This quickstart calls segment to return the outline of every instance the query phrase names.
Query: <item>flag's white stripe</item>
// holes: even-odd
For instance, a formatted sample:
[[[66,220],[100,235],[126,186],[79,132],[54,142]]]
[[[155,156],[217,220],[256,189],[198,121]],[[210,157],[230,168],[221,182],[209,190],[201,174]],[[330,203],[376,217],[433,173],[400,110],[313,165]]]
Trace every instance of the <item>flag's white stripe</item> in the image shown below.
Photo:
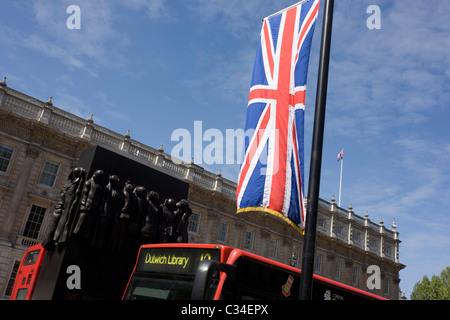
[[[286,165],[285,163],[286,171],[285,189],[283,207],[282,212],[286,217],[290,206],[292,182],[291,183],[292,175],[292,169],[290,164],[291,156],[294,152],[293,147],[294,142],[292,137],[293,129],[295,118],[295,108],[289,107],[288,127],[287,148]]]

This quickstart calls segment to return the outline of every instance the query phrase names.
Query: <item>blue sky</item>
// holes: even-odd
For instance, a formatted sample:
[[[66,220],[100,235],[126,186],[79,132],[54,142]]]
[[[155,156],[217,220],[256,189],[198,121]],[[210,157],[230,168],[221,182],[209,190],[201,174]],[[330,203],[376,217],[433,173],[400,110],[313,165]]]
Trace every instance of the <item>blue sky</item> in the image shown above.
[[[203,131],[215,128],[225,136],[226,130],[244,128],[249,87],[262,18],[294,3],[295,1],[231,0],[77,1],[0,1],[0,78],[7,76],[8,86],[44,101],[53,96],[54,105],[87,119],[92,112],[96,123],[123,134],[129,129],[132,138],[155,148],[162,144],[168,154],[179,143],[171,138],[174,131],[181,128],[193,133],[194,121],[201,121]],[[328,201],[339,192],[339,165],[336,160],[337,153],[344,147],[343,185],[341,205],[345,208],[351,203],[357,215],[363,216],[367,210],[370,219],[377,223],[382,219],[389,229],[394,217],[400,233],[400,261],[408,266],[400,274],[400,288],[409,296],[415,283],[425,275],[439,274],[450,262],[450,173],[449,94],[450,28],[448,21],[450,2],[445,0],[425,1],[341,0],[335,2],[320,197]],[[312,47],[307,86],[305,140],[305,185],[308,181],[317,74],[319,45],[323,12],[321,8]],[[198,164],[213,172],[220,170],[226,178],[236,181],[240,164]],[[81,11],[81,29],[68,30],[66,22],[70,15],[65,11],[69,5],[78,5]],[[380,7],[381,29],[369,29],[365,23],[371,15],[365,11],[371,4]]]

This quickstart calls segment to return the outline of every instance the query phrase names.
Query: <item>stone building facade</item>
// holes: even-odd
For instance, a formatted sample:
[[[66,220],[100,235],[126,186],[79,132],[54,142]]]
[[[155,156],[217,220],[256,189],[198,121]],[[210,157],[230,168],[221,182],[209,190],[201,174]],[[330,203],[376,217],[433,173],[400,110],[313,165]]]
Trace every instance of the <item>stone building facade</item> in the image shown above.
[[[236,183],[222,177],[220,173],[214,174],[192,163],[174,163],[162,147],[154,149],[130,138],[129,132],[122,135],[94,123],[93,117],[83,119],[54,106],[50,98],[46,103],[8,87],[5,78],[0,84],[0,299],[7,299],[11,291],[17,268],[27,247],[42,241],[49,228],[50,217],[59,192],[66,182],[70,172],[77,164],[80,154],[85,150],[97,145],[129,155],[138,161],[189,183],[188,199],[193,212],[189,227],[189,241],[199,243],[217,243],[237,247],[285,263],[298,266],[302,255],[303,237],[285,222],[271,215],[260,212],[236,214],[235,193]],[[399,260],[399,235],[394,221],[390,229],[382,221],[378,224],[369,220],[367,214],[363,217],[356,215],[350,206],[347,210],[337,206],[332,198],[330,202],[320,199],[315,262],[315,273],[364,290],[368,290],[368,266],[380,267],[380,288],[369,291],[391,299],[398,299],[400,294],[399,271],[405,267]]]

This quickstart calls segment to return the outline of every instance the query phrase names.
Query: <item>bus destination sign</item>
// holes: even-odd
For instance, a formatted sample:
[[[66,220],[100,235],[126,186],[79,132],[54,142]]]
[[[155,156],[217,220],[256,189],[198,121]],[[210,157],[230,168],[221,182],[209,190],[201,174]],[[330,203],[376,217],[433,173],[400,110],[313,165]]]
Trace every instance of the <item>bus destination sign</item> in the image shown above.
[[[166,272],[178,274],[187,274],[194,275],[198,266],[199,262],[206,259],[219,261],[220,257],[220,250],[216,249],[192,248],[143,248],[141,251],[136,272],[137,271],[146,272]]]

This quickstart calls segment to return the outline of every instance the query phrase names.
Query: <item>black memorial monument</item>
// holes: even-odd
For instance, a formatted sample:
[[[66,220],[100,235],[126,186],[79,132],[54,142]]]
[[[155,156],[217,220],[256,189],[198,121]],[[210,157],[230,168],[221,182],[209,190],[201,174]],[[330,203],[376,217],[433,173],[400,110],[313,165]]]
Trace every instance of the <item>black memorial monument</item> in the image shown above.
[[[135,263],[140,245],[150,243],[179,242],[188,242],[187,228],[191,212],[187,199],[189,187],[188,183],[161,171],[154,166],[132,159],[130,155],[97,146],[83,152],[76,168],[72,170],[55,206],[50,230],[42,245],[46,249],[46,253],[32,299],[41,300],[121,299],[124,290]]]

